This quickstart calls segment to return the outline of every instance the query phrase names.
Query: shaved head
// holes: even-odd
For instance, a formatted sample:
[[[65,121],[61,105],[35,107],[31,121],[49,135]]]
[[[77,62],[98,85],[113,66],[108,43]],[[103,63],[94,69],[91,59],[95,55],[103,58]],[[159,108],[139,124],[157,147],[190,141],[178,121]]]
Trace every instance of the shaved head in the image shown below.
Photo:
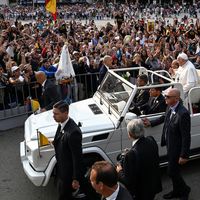
[[[177,97],[180,98],[180,91],[176,88],[171,88],[170,90],[169,88],[168,95],[172,95]]]
[[[165,96],[165,100],[167,105],[172,106],[176,105],[180,100],[180,91],[176,88],[170,88],[167,92]]]

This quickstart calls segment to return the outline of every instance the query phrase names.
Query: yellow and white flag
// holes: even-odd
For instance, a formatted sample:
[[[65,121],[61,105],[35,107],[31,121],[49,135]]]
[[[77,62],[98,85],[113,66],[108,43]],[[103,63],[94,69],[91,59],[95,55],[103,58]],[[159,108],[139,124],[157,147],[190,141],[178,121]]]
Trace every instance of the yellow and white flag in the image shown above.
[[[39,131],[38,130],[39,136],[39,145],[40,147],[48,145],[50,145],[50,143],[47,137]]]
[[[33,112],[37,111],[40,107],[40,105],[38,101],[39,100],[31,99],[31,106],[32,112]]]

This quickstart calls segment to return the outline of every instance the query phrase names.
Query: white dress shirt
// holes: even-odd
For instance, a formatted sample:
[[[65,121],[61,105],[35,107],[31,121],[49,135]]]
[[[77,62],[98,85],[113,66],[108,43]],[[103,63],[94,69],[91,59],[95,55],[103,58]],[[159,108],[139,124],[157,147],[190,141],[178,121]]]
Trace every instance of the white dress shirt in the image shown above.
[[[108,197],[106,197],[106,200],[116,200],[117,196],[119,192],[119,183],[118,186],[114,193],[113,193]]]
[[[139,138],[135,140],[133,140],[132,144],[132,148],[134,146],[139,139]]]
[[[69,116],[63,123],[60,123],[61,127],[60,133],[61,132],[62,132],[65,126],[69,120]]]

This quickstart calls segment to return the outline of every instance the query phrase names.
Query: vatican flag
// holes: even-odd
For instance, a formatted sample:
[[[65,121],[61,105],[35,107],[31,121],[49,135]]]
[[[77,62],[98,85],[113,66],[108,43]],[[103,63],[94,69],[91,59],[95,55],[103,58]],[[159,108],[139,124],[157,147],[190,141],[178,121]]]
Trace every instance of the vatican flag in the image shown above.
[[[40,105],[38,101],[33,99],[31,99],[31,106],[32,112],[33,112],[37,111],[40,107]]]
[[[39,131],[38,130],[39,138],[39,145],[40,147],[48,145],[50,145],[50,143],[47,137]]]

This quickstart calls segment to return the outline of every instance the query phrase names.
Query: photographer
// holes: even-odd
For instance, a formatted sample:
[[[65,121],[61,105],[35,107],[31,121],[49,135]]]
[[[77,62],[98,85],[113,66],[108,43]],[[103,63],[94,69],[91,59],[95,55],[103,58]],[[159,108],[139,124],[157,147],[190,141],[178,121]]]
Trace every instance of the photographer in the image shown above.
[[[129,139],[133,140],[131,149],[126,153],[121,164],[117,164],[117,171],[119,175],[119,181],[123,183],[127,188],[132,195],[134,200],[153,200],[156,194],[162,190],[162,188],[159,171],[159,162],[158,147],[156,142],[152,136],[144,137],[144,127],[143,123],[141,119],[134,119],[128,123],[127,128]]]

